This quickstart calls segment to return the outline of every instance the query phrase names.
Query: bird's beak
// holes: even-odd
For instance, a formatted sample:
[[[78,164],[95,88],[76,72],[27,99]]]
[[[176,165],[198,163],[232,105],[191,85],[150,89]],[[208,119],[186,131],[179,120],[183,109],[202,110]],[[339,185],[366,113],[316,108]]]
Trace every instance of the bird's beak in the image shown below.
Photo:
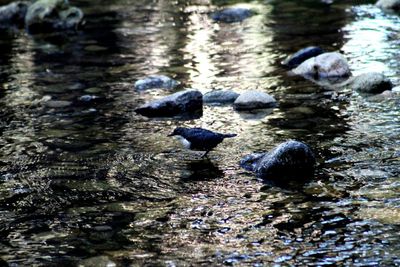
[[[173,133],[169,134],[166,136],[170,137],[174,135]]]

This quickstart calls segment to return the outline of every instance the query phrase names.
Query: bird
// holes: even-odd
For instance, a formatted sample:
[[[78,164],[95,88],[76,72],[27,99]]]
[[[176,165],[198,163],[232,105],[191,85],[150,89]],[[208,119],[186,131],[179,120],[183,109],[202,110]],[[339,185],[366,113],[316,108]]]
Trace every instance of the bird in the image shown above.
[[[237,136],[237,134],[223,134],[211,131],[206,129],[200,128],[194,128],[176,127],[172,133],[167,136],[177,136],[185,148],[193,150],[204,151],[206,152],[201,156],[203,158],[207,156],[209,152],[213,149],[219,144],[226,138],[231,138]]]

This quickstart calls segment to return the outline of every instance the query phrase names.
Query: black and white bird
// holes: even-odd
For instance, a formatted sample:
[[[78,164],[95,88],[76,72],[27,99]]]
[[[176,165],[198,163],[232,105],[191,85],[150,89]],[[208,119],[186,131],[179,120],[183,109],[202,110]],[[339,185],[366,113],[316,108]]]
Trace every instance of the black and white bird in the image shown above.
[[[212,131],[200,128],[191,128],[177,127],[169,136],[177,136],[185,148],[193,150],[204,151],[206,152],[201,157],[206,157],[209,152],[219,144],[226,138],[236,137],[236,134],[224,134],[213,132]]]

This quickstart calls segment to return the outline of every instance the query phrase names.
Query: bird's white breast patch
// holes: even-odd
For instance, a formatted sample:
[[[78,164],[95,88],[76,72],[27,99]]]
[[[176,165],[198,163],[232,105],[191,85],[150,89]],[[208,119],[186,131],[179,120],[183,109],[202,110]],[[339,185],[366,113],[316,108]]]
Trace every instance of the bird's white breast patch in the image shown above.
[[[185,148],[190,149],[191,145],[191,144],[188,140],[181,136],[177,136],[177,139],[182,143]]]

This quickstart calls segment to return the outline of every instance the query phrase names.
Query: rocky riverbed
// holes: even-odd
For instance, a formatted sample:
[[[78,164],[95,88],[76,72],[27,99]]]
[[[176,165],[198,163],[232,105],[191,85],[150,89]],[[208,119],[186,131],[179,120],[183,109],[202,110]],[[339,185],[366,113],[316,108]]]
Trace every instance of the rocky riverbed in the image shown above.
[[[12,16],[5,17],[16,21],[6,25],[1,17],[0,67],[0,266],[199,266],[235,265],[240,266],[342,266],[390,266],[400,264],[399,206],[400,132],[399,67],[398,52],[400,16],[390,1],[329,1],[247,1],[77,0],[51,13],[47,31],[27,29],[25,4],[14,6]],[[257,173],[240,168],[239,161],[248,154],[272,152],[284,159],[286,154],[273,149],[289,140],[297,140],[308,145],[313,154],[311,175],[299,185],[273,184],[264,177],[269,165]],[[223,133],[236,133],[236,137],[223,142],[205,159],[200,158],[202,152],[184,150],[177,141],[166,136],[177,127],[200,127]],[[194,93],[196,116],[179,116],[182,109],[170,116],[144,116],[136,112],[141,107],[176,96],[189,89]],[[302,57],[290,66],[281,64],[289,56],[306,47],[322,48],[305,60],[336,52],[345,75],[321,75],[336,69],[336,64],[325,65],[316,60],[307,62],[311,75],[294,75],[293,70],[305,62]],[[142,85],[146,77],[164,77],[149,87]],[[11,2],[0,0],[2,6]]]

